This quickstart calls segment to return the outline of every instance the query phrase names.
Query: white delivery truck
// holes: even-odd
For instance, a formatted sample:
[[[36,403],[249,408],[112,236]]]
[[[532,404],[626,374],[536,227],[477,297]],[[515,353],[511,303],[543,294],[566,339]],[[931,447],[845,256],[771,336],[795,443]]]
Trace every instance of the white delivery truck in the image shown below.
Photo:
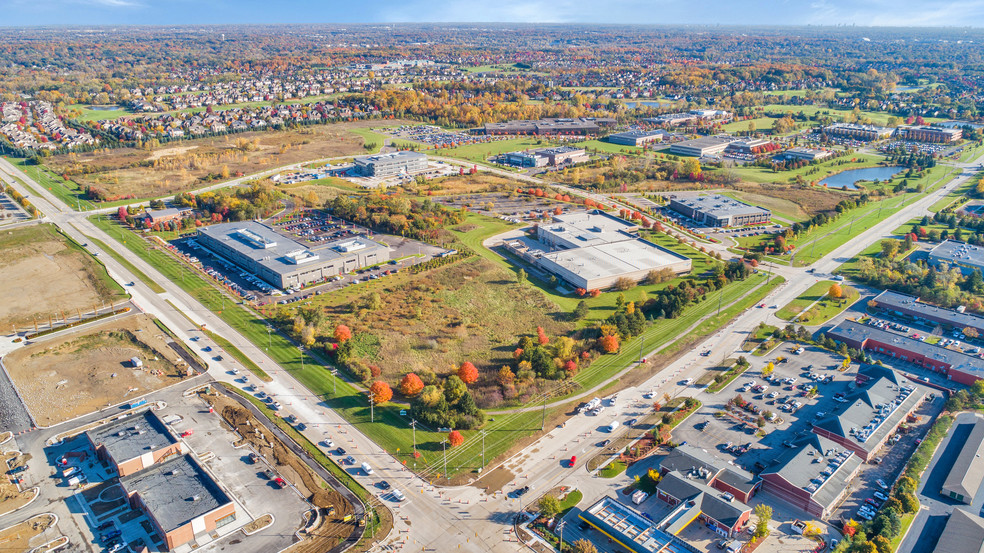
[[[612,421],[608,427],[608,431],[610,432],[614,432],[619,426],[619,422],[617,421]]]

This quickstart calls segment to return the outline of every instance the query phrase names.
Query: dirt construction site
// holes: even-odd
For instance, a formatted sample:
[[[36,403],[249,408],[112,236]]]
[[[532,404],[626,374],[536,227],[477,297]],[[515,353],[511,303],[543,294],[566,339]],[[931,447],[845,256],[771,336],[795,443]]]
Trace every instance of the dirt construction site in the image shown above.
[[[282,478],[294,485],[320,513],[319,520],[301,533],[307,537],[290,548],[291,553],[323,552],[328,550],[347,539],[352,533],[357,522],[354,518],[346,522],[345,518],[354,513],[352,505],[340,494],[333,489],[280,441],[259,423],[252,414],[233,400],[222,395],[211,393],[203,398],[221,414],[223,419],[246,442],[272,465]]]
[[[103,267],[79,246],[60,235],[51,225],[38,225],[0,233],[0,249],[4,254],[0,259],[0,280],[4,285],[0,290],[0,332],[9,333],[14,325],[20,330],[32,329],[35,322],[43,329],[51,316],[57,321],[65,317],[71,319],[113,300],[118,301],[126,297],[121,288],[110,280]]]
[[[113,319],[82,331],[43,340],[11,353],[2,361],[37,425],[50,426],[137,397],[178,382],[187,374],[187,366],[168,344],[169,338],[148,315],[137,314]],[[135,367],[131,360],[138,357],[141,366]]]

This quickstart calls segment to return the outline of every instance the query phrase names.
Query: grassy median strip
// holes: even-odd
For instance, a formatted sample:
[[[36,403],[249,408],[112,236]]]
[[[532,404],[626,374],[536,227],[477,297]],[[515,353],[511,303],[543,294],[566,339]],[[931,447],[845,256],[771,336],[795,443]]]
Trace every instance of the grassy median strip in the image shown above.
[[[252,360],[230,342],[224,338],[210,331],[206,330],[203,332],[220,347],[227,352],[234,358],[241,363],[257,377],[266,382],[274,380]]]
[[[156,293],[160,294],[165,292],[164,288],[150,278],[117,252],[98,239],[86,235],[87,239],[94,243],[107,254],[123,266]]]

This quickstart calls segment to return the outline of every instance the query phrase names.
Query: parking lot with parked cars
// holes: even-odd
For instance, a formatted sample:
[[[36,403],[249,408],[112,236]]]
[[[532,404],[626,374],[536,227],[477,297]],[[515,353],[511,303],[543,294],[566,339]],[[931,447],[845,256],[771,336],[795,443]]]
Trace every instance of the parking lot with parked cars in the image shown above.
[[[716,400],[706,399],[703,408],[674,430],[674,441],[687,443],[707,450],[755,474],[762,472],[789,449],[801,444],[812,432],[812,425],[847,402],[846,396],[855,389],[857,365],[843,366],[844,357],[812,346],[804,347],[801,354],[795,354],[801,345],[784,343],[765,358],[753,359],[751,368],[715,396]],[[861,469],[860,477],[851,481],[852,491],[832,517],[863,519],[885,500],[874,495],[887,493],[876,481],[881,480],[890,487],[914,448],[917,440],[928,428],[928,423],[942,408],[943,397],[936,395],[920,407],[918,420],[910,424],[908,432],[893,435],[883,450]],[[766,362],[772,362],[775,368],[770,376],[762,376]]]

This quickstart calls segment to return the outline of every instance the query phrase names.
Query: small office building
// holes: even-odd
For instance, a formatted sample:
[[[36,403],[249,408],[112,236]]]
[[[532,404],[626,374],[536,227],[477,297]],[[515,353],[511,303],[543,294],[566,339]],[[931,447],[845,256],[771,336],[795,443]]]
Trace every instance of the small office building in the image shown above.
[[[675,143],[670,146],[669,153],[676,155],[699,157],[709,156],[722,153],[731,143],[741,141],[738,138],[726,135],[718,135],[699,138]]]
[[[829,158],[833,156],[833,152],[827,150],[802,147],[795,147],[787,150],[781,155],[790,160],[820,161]]]
[[[893,133],[893,129],[885,127],[845,123],[836,123],[823,128],[823,133],[829,136],[852,139],[860,141],[871,141],[889,138]]]
[[[115,468],[121,477],[135,473],[171,458],[187,453],[187,447],[173,436],[164,423],[149,409],[145,410],[89,430],[85,434],[100,460],[107,462]]]
[[[236,520],[236,507],[230,497],[191,455],[180,455],[160,464],[154,465],[120,478],[120,484],[127,496],[130,506],[145,513],[157,534],[161,537],[167,550],[172,550],[206,535]]]
[[[953,128],[926,126],[901,126],[896,129],[896,135],[899,139],[919,142],[936,143],[946,144],[958,141],[962,138],[962,129],[958,128]]]
[[[663,476],[657,486],[656,498],[676,508],[673,512],[662,529],[675,536],[696,519],[713,531],[724,537],[734,537],[748,523],[752,509],[748,505],[725,492],[720,491],[707,485],[703,474],[698,468],[684,473],[670,472]]]
[[[579,518],[631,553],[695,553],[695,548],[676,536],[661,529],[660,524],[653,521],[638,511],[616,499],[605,496],[579,514]]]
[[[984,553],[984,518],[963,508],[956,508],[950,514],[945,525],[942,529],[933,553]]]
[[[966,328],[971,328],[977,331],[979,335],[984,336],[984,317],[961,309],[955,310],[948,309],[920,301],[918,297],[912,296],[886,289],[873,299],[876,308],[895,316],[934,326],[943,325],[961,331]]]
[[[666,131],[659,129],[657,130],[631,130],[619,133],[612,134],[607,137],[607,141],[614,144],[638,147],[642,147],[649,143],[662,141],[667,135]]]
[[[771,211],[760,207],[747,204],[729,197],[717,194],[709,194],[687,195],[678,194],[670,196],[669,208],[692,220],[699,226],[727,228],[746,225],[768,223],[771,219]]]
[[[418,152],[408,151],[401,151],[391,153],[357,157],[355,161],[355,171],[362,177],[388,177],[398,175],[409,175],[423,172],[428,169],[428,161],[426,155]]]
[[[827,519],[849,490],[849,483],[857,474],[864,461],[854,452],[818,435],[811,435],[778,457],[775,462],[762,471],[763,489],[821,520]]]
[[[942,486],[940,493],[949,498],[968,505],[972,504],[984,480],[984,439],[984,418],[977,414],[974,419],[972,428],[966,440],[961,446],[960,452],[950,469],[949,473]],[[960,423],[956,426],[961,426],[967,423]],[[951,429],[951,433],[955,430]]]

